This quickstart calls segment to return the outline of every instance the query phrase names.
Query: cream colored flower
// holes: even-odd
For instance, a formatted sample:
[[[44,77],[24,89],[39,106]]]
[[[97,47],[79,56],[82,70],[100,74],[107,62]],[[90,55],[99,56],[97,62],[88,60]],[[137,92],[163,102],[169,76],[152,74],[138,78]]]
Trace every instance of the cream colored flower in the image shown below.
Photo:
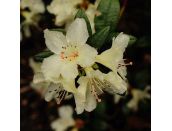
[[[115,38],[113,38],[112,47],[109,49],[105,51],[96,57],[96,60],[97,62],[102,64],[112,70],[115,74],[119,73],[120,76],[124,79],[127,74],[125,65],[127,65],[129,65],[124,63],[125,58],[124,60],[123,57],[123,52],[124,52],[126,47],[127,47],[129,40],[129,36],[122,33],[121,33]],[[129,64],[130,65],[131,64],[133,63],[129,63]]]
[[[83,19],[77,18],[69,27],[65,37],[61,32],[55,31],[51,31],[47,29],[44,32],[44,34],[46,45],[51,51],[55,53],[55,54],[49,57],[44,59],[43,63],[41,68],[46,80],[56,83],[58,82],[59,78],[65,79],[67,81],[74,81],[74,80],[78,74],[78,64],[82,67],[86,67],[90,66],[94,64],[97,53],[96,49],[86,44],[87,39],[88,37],[88,33],[85,20]]]
[[[58,111],[59,115],[59,118],[52,122],[51,124],[51,128],[55,131],[63,131],[68,130],[66,129],[75,125],[75,121],[72,116],[73,114],[73,110],[71,106],[63,106],[61,107],[60,107]]]
[[[53,83],[49,81],[45,80],[43,73],[39,72],[38,72],[34,75],[33,82],[31,84],[32,87],[36,90],[42,94],[47,102],[52,101],[50,100],[55,99],[57,104],[60,104],[62,100],[66,99],[70,99],[72,96],[73,95],[68,93],[70,92],[75,92],[76,88],[75,90],[75,85],[74,81],[67,81],[61,78],[60,80],[60,77],[57,83]]]
[[[123,94],[125,93],[127,89],[127,85],[126,84],[119,76],[119,78],[115,78],[118,76],[112,72],[105,74],[101,72],[98,70],[94,70],[90,67],[86,68],[85,67],[86,75],[87,76],[84,76],[80,77],[78,81],[79,85],[78,89],[77,87],[77,92],[74,94],[76,106],[76,110],[78,114],[81,114],[84,110],[84,109],[89,112],[90,112],[96,108],[97,102],[101,102],[101,100],[98,96],[104,92],[102,91],[106,91],[114,95],[115,94]]]
[[[40,18],[37,16],[36,18],[35,16],[38,14],[46,12],[45,11],[44,2],[43,4],[42,0],[21,0],[20,7],[21,5],[21,9],[23,9],[21,12],[21,14],[25,19],[21,24],[23,31],[23,32],[26,37],[30,37],[31,36],[30,25],[38,26],[38,24],[37,24]],[[27,8],[30,10],[28,11],[24,10],[25,9]],[[34,16],[35,18],[34,20]]]
[[[25,19],[21,24],[21,28],[23,29],[23,32],[26,37],[30,37],[31,36],[30,25],[34,25],[37,26],[37,22],[33,20],[33,18],[34,14],[31,12],[26,11],[22,11],[21,14]]]
[[[57,104],[61,104],[60,103],[63,99],[67,99],[71,98],[71,94],[70,96],[69,92],[74,92],[75,90],[75,85],[74,81],[65,81],[65,80],[61,78],[58,79],[58,83],[53,83],[49,81],[46,81],[44,76],[42,72],[41,71],[41,63],[37,62],[36,62],[31,58],[29,61],[29,63],[34,73],[33,83],[32,81],[31,83],[31,87],[40,93],[41,93],[42,96],[44,96],[46,101],[48,102],[54,99],[56,100]],[[71,88],[68,88],[69,87]]]
[[[89,4],[87,10],[85,12],[90,22],[93,33],[95,32],[94,21],[94,19],[97,13],[97,7],[100,1],[101,0],[96,0],[95,4]]]
[[[66,85],[62,82],[60,82],[56,84],[52,83],[50,83],[47,90],[46,91],[45,96],[45,100],[48,102],[52,100],[53,99],[55,99],[57,104],[60,104],[62,100],[66,99],[70,99],[72,96],[72,94],[68,94],[70,93],[64,88],[65,86]],[[70,83],[67,83],[66,84],[68,87],[73,84]],[[71,90],[70,92],[72,92]]]
[[[29,60],[29,64],[32,69],[34,74],[35,74],[34,77],[33,81],[30,83],[31,87],[38,92],[43,96],[45,95],[47,88],[48,90],[49,82],[45,82],[44,76],[42,75],[41,70],[41,63],[39,62],[35,62],[31,57]]]
[[[49,6],[47,6],[47,11],[48,9],[49,13],[54,14],[56,16],[55,23],[57,26],[61,26],[69,22],[69,21],[73,20],[75,13],[76,15],[77,9],[77,5],[81,3],[82,3],[83,0],[53,0]]]
[[[44,2],[43,4],[42,0],[21,0],[21,1],[20,5],[22,9],[29,8],[30,10],[30,12],[34,13],[32,14],[44,13],[45,11]]]
[[[105,87],[104,90],[112,94],[114,94],[125,95],[125,94],[127,90],[128,85],[126,81],[121,78],[116,72],[109,72],[109,73],[104,75],[105,82],[107,86],[106,85],[106,89]]]
[[[84,110],[84,109],[89,112],[90,112],[96,108],[97,102],[97,101],[99,102],[102,100],[98,98],[98,94],[99,95],[103,93],[103,90],[102,90],[104,86],[103,79],[103,75],[100,71],[96,70],[96,71],[91,68],[87,68],[86,70],[85,68],[87,76],[84,76],[80,77],[78,81],[79,85],[78,89],[77,87],[77,92],[74,94],[76,106],[76,110],[77,114],[81,114]]]
[[[127,104],[127,107],[135,111],[139,110],[138,109],[138,106],[139,102],[146,99],[150,99],[151,96],[148,91],[150,90],[150,86],[147,86],[143,91],[138,89],[133,89],[131,90],[132,98]]]

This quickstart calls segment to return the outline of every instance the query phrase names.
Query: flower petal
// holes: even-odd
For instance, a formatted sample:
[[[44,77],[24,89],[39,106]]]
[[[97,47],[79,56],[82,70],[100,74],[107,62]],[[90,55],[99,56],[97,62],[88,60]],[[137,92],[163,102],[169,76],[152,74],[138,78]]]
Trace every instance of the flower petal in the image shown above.
[[[76,18],[74,22],[71,23],[71,24],[68,28],[66,35],[66,37],[69,43],[77,44],[81,44],[81,45],[86,43],[86,42],[88,38],[89,37],[86,23],[84,19],[80,18]]]
[[[43,73],[39,72],[39,73],[34,74],[33,81],[34,84],[39,84],[37,83],[45,82],[45,79]]]
[[[66,62],[62,63],[61,72],[62,77],[63,77],[68,80],[73,79],[75,79],[78,74],[77,64],[74,62],[69,62],[65,63]]]
[[[77,89],[77,91],[74,95],[76,106],[76,110],[77,114],[80,114],[84,111],[86,98],[86,93],[88,81],[89,80],[85,77],[80,77],[78,81],[78,82],[80,85]]]
[[[126,78],[127,73],[127,69],[126,66],[121,66],[121,67],[117,69],[118,72],[121,77],[125,80]]]
[[[108,86],[105,87],[104,90],[110,93],[114,94],[118,94],[122,95],[125,94],[126,90],[127,92],[127,83],[119,76],[117,75],[119,74],[112,72],[107,73],[109,74],[105,74],[105,81]]]
[[[60,79],[59,82],[61,82],[65,90],[69,92],[75,93],[76,91],[75,83],[75,79],[68,80],[64,79]]]
[[[92,47],[87,44],[83,44],[85,45],[80,46],[78,50],[79,50],[78,64],[83,67],[87,67],[93,65],[94,64],[96,59],[95,59],[97,55],[98,54],[96,49]]]
[[[57,82],[59,78],[62,65],[62,64],[58,56],[59,55],[53,55],[49,57],[44,59],[44,60],[41,67],[42,72],[44,75],[45,79],[56,83]]]
[[[115,72],[116,70],[117,72],[117,68],[120,61],[121,62],[123,58],[123,52],[124,52],[126,47],[127,47],[129,41],[129,37],[126,35],[122,33],[121,33],[115,38],[117,39],[113,38],[113,40],[112,47],[109,49],[105,51],[96,57],[96,62],[100,63],[111,69],[111,70]],[[125,77],[125,74],[124,75]]]
[[[67,42],[65,37],[61,32],[55,31],[51,31],[47,29],[44,30],[44,35],[45,41],[47,48],[51,50],[53,52],[57,54],[59,54],[62,48],[62,46],[67,44]]]
[[[96,98],[94,96],[91,92],[91,88],[90,87],[86,87],[88,88],[87,91],[86,95],[87,93],[86,97],[85,108],[86,111],[90,112],[94,110],[96,108],[97,104]]]
[[[63,106],[59,108],[58,112],[60,117],[66,119],[72,118],[73,112],[73,110],[71,106]]]
[[[117,48],[121,50],[121,52],[124,52],[126,47],[128,46],[128,43],[130,39],[128,35],[121,33],[115,38],[115,36],[113,39],[112,48]]]
[[[48,88],[45,94],[45,99],[47,102],[51,101],[59,90],[61,90],[60,86],[62,85],[58,84],[51,83]]]
[[[114,51],[113,48],[111,48],[107,50],[101,53],[101,54],[96,56],[96,62],[100,63],[105,66],[114,71],[115,71],[117,67],[116,66],[119,60],[117,59],[116,58],[117,53],[115,49]]]

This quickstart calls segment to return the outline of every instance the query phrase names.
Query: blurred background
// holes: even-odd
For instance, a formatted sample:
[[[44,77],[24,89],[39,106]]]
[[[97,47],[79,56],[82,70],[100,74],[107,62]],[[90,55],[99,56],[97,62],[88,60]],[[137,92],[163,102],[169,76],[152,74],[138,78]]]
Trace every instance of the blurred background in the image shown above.
[[[129,84],[128,94],[123,97],[113,96],[109,94],[105,94],[102,96],[102,102],[98,104],[97,108],[90,113],[86,112],[78,116],[74,111],[73,116],[76,123],[74,127],[70,127],[66,130],[73,130],[77,128],[80,131],[87,131],[91,130],[100,131],[151,131],[151,98],[150,100],[151,86],[151,0],[120,0],[120,4],[124,11],[121,17],[117,27],[117,31],[126,33],[134,36],[137,38],[136,42],[129,45],[124,54],[124,57],[133,62],[133,65],[127,67],[128,71],[127,77]],[[75,109],[75,103],[73,99],[63,101],[60,105],[57,105],[55,101],[52,101],[48,103],[46,102],[40,92],[36,90],[32,87],[32,83],[34,72],[33,68],[31,63],[33,56],[42,51],[46,48],[43,33],[44,28],[58,28],[51,19],[54,19],[54,15],[50,14],[47,10],[43,13],[35,17],[35,21],[38,21],[36,25],[32,24],[23,28],[22,24],[26,18],[22,15],[23,9],[21,9],[21,29],[20,58],[21,86],[20,92],[21,96],[20,101],[20,109],[21,131],[51,131],[51,123],[59,117],[58,108],[63,105],[70,105]],[[46,6],[50,4],[52,0],[43,0],[43,2]],[[90,2],[94,2],[94,0],[90,0]],[[27,8],[24,10],[29,11]]]

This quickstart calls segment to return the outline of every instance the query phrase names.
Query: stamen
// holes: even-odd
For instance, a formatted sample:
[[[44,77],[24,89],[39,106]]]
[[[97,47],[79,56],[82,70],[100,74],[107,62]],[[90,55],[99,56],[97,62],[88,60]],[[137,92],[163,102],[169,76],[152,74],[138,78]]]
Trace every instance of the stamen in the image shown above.
[[[92,83],[92,79],[90,79],[89,84],[90,82],[91,92],[95,97],[98,102],[101,102],[101,99],[99,99],[98,94],[95,89],[95,85],[93,81]]]
[[[93,80],[93,81],[98,89],[101,91],[99,92],[103,92],[101,88],[99,87],[102,86],[98,83],[100,83],[99,80],[98,81],[95,77]]]
[[[123,63],[127,60],[126,59],[122,59],[124,60],[120,63],[119,61],[118,68],[124,66],[133,65],[133,62]]]
[[[67,92],[63,90],[64,91],[60,91],[58,97],[56,97],[57,99],[56,100],[57,104],[60,104],[61,102],[65,97]]]
[[[63,50],[60,54],[61,59],[66,59],[70,61],[71,61],[77,57],[78,57],[78,52],[75,48],[78,46],[74,46],[73,48],[73,45],[67,45],[67,47],[63,46],[61,47],[66,50]]]
[[[61,59],[64,59],[65,58],[64,53],[65,52],[61,52],[60,55]],[[62,46],[62,48],[63,48],[63,47]]]

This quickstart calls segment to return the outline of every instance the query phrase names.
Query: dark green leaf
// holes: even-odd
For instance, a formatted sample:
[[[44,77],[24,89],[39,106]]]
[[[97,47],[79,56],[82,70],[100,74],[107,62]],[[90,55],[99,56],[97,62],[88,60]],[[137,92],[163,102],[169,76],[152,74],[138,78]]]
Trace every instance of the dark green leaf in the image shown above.
[[[133,45],[137,40],[137,38],[135,36],[129,35],[130,38],[129,45]]]
[[[104,44],[107,37],[109,33],[110,27],[108,27],[110,26],[106,27],[92,35],[93,36],[89,37],[87,43],[93,47],[98,48],[96,49],[102,48],[100,47]]]
[[[54,54],[53,52],[49,51],[44,51],[34,56],[34,59],[37,61],[42,62],[44,58],[48,57]]]
[[[90,37],[92,35],[92,31],[90,23],[88,18],[87,15],[86,15],[84,10],[83,9],[79,9],[75,17],[76,18],[83,18],[86,22],[89,35]]]
[[[98,31],[107,26],[110,26],[111,30],[115,30],[117,24],[119,19],[120,7],[119,0],[101,0],[99,4],[97,10],[98,10],[97,17],[96,15],[94,22],[95,20],[95,27],[96,31]]]

